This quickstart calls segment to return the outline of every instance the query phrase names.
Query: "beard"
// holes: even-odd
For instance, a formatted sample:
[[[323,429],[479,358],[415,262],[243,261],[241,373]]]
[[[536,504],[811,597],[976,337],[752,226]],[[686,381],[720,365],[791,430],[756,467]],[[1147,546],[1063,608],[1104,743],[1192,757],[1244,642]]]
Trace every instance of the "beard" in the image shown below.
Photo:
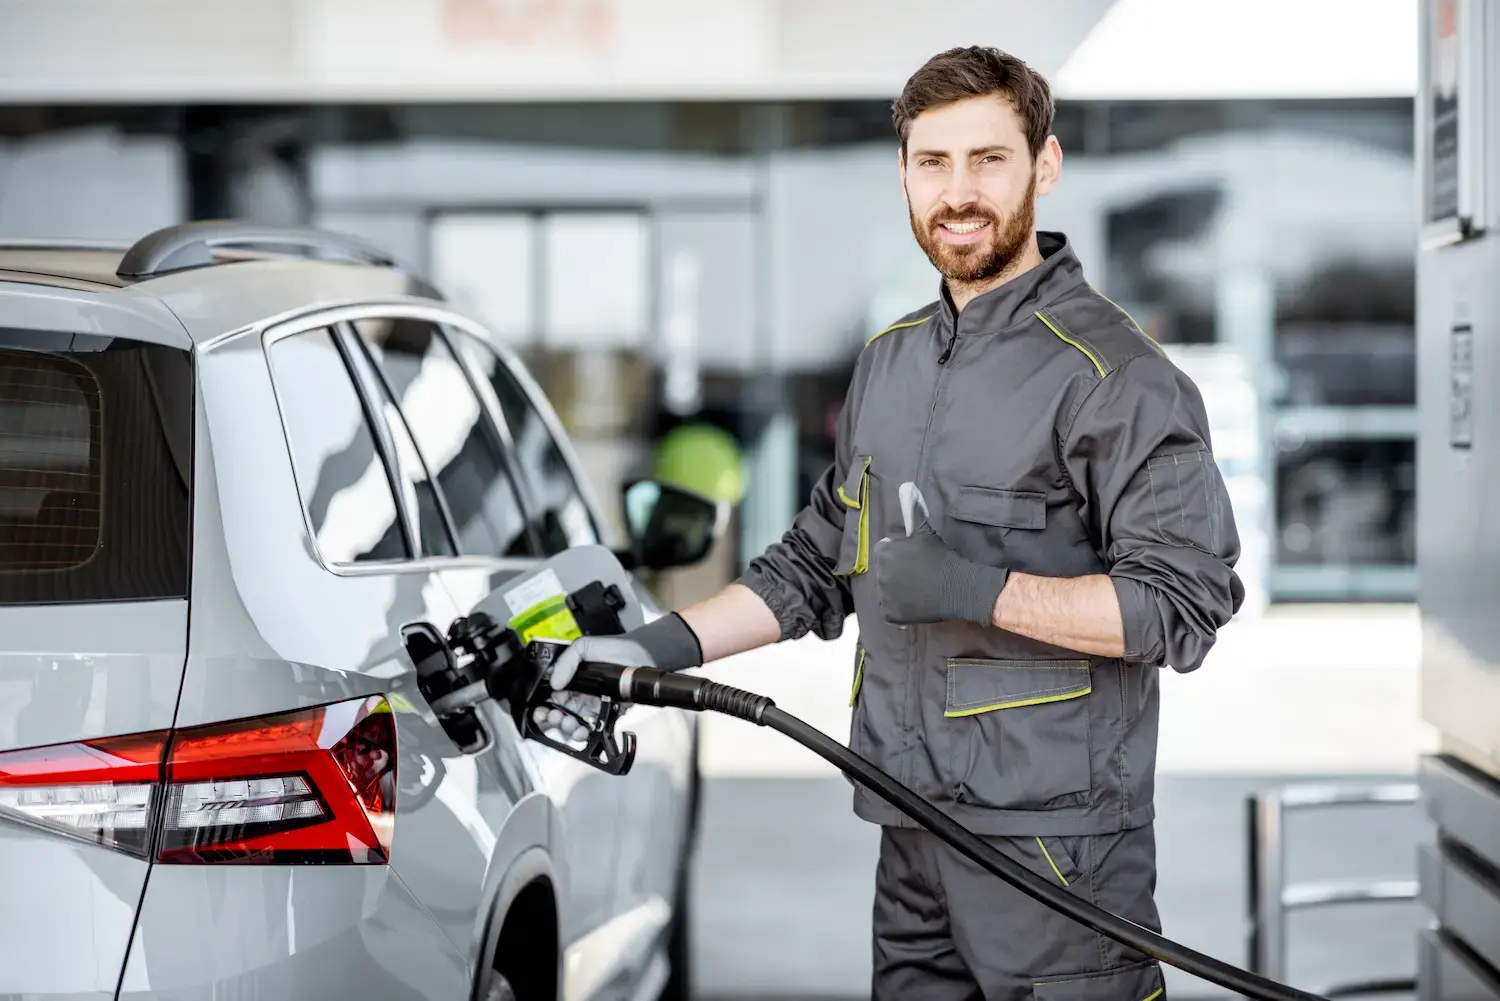
[[[950,282],[967,285],[986,283],[1002,275],[1024,251],[1035,224],[1035,194],[1036,175],[1033,169],[1026,191],[1014,211],[1002,219],[984,208],[976,207],[958,212],[942,207],[925,222],[919,222],[909,208],[910,225],[915,239],[934,267]],[[966,245],[953,245],[944,241],[937,230],[944,223],[985,221],[989,223],[984,231],[991,235],[988,240]]]

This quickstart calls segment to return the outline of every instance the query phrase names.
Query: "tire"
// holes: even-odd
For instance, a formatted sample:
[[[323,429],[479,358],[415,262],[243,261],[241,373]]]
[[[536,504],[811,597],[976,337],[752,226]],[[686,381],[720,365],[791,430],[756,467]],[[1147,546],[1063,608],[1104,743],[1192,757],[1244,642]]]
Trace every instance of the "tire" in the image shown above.
[[[499,971],[492,971],[483,995],[477,1001],[516,1001],[516,995],[508,980]]]

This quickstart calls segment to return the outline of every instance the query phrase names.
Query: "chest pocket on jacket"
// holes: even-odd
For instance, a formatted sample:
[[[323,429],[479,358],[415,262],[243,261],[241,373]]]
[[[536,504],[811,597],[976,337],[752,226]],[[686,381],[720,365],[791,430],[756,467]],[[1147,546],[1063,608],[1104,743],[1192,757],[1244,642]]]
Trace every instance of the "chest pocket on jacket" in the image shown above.
[[[1012,565],[1006,561],[1007,537],[1016,531],[1040,533],[1046,526],[1047,513],[1046,496],[1041,492],[1003,489],[975,486],[961,486],[947,511],[947,523],[943,532],[944,541],[959,554],[977,562],[993,566]],[[1023,538],[1020,543],[1029,550]]]
[[[871,496],[870,483],[871,455],[856,455],[852,461],[844,483],[837,490],[837,497],[845,506],[845,521],[835,573],[841,576],[849,576],[863,573],[868,569]]]

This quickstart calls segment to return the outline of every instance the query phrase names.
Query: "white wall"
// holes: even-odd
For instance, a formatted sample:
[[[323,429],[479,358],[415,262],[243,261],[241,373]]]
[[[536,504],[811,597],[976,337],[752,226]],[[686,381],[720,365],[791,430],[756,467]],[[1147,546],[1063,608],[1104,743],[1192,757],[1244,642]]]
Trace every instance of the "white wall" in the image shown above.
[[[0,237],[65,238],[130,242],[153,230],[185,219],[186,198],[179,145],[171,139],[125,136],[107,127],[51,134],[22,140],[0,141]]]
[[[982,42],[1011,48],[1051,75],[1113,0],[601,0],[552,0],[529,3],[459,0],[0,0],[0,100],[273,100],[600,99],[890,97],[922,60],[948,45]]]

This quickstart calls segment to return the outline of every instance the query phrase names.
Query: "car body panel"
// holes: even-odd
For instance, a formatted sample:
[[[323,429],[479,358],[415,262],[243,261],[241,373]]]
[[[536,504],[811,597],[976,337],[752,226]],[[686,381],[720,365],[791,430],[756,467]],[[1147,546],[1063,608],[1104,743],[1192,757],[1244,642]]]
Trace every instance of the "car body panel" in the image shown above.
[[[0,282],[0,326],[122,337],[183,349],[192,348],[192,342],[183,326],[164,303],[149,297],[129,294],[125,291],[98,293],[22,282]]]
[[[0,822],[0,998],[36,1001],[105,1001],[114,997],[149,867],[145,861],[94,845],[35,831],[22,825]]]
[[[240,341],[198,355],[199,398],[195,444],[192,606],[188,667],[184,680],[178,726],[259,715],[378,693],[417,695],[400,637],[400,626],[430,618],[440,629],[455,614],[445,592],[420,565],[382,573],[334,573],[324,568],[309,537],[263,354],[257,341]]]
[[[636,733],[638,751],[631,771],[620,779],[619,814],[615,829],[621,832],[614,864],[617,877],[614,907],[615,913],[640,915],[649,935],[664,935],[675,905],[674,892],[681,875],[678,864],[687,849],[689,790],[695,746],[693,727],[684,712],[656,707],[632,706],[622,717],[619,729]]]
[[[564,996],[570,999],[630,997],[653,990],[663,975],[662,945],[680,858],[696,722],[686,713],[636,707],[625,719],[643,740],[633,772],[619,779],[519,736],[503,705],[477,707],[491,740],[481,751],[462,752],[425,703],[401,629],[423,623],[441,633],[498,585],[536,562],[463,556],[335,568],[322,560],[302,503],[266,347],[282,335],[360,316],[408,315],[474,333],[510,366],[571,468],[604,543],[618,545],[555,413],[519,359],[480,325],[425,296],[418,282],[389,269],[325,262],[270,260],[193,269],[98,292],[71,278],[50,286],[0,279],[0,325],[113,334],[194,350],[192,588],[189,601],[0,609],[0,749],[241,719],[376,694],[389,698],[397,723],[398,795],[389,866],[153,866],[116,852],[0,820],[0,914],[15,915],[0,951],[0,996],[103,997],[156,998],[347,996],[466,999],[509,905],[525,880],[543,878],[556,889]],[[38,872],[62,874],[44,908],[4,904]],[[64,948],[68,962],[29,965]]]
[[[335,572],[323,564],[308,532],[260,338],[230,340],[201,354],[198,367],[203,405],[200,420],[193,581],[194,622],[178,725],[192,725],[372,694],[386,694],[395,710],[399,753],[396,821],[391,860],[417,898],[467,957],[496,834],[530,783],[512,748],[464,754],[437,722],[417,687],[414,667],[402,641],[401,627],[425,622],[442,633],[459,613],[436,572],[419,562],[366,571]]]
[[[168,600],[92,604],[0,607],[0,751],[118,735],[164,730],[171,726],[181,684],[187,645],[188,601]]]
[[[582,942],[582,955],[598,950],[583,939],[608,921],[615,902],[615,860],[621,833],[617,828],[620,788],[618,779],[539,743],[517,741],[519,750],[527,760],[538,785],[555,807],[556,842],[565,868],[564,886],[569,900],[559,915],[564,947]],[[461,615],[472,611],[480,599],[523,571],[520,565],[506,568],[451,568],[442,573]],[[581,958],[572,961],[591,967],[598,961]],[[508,732],[519,735],[511,724]]]
[[[221,998],[379,998],[392,1000],[467,999],[470,974],[462,953],[444,936],[392,868],[381,866],[158,866],[153,868],[121,983],[120,999],[150,998],[154,1001],[208,1001]]]

